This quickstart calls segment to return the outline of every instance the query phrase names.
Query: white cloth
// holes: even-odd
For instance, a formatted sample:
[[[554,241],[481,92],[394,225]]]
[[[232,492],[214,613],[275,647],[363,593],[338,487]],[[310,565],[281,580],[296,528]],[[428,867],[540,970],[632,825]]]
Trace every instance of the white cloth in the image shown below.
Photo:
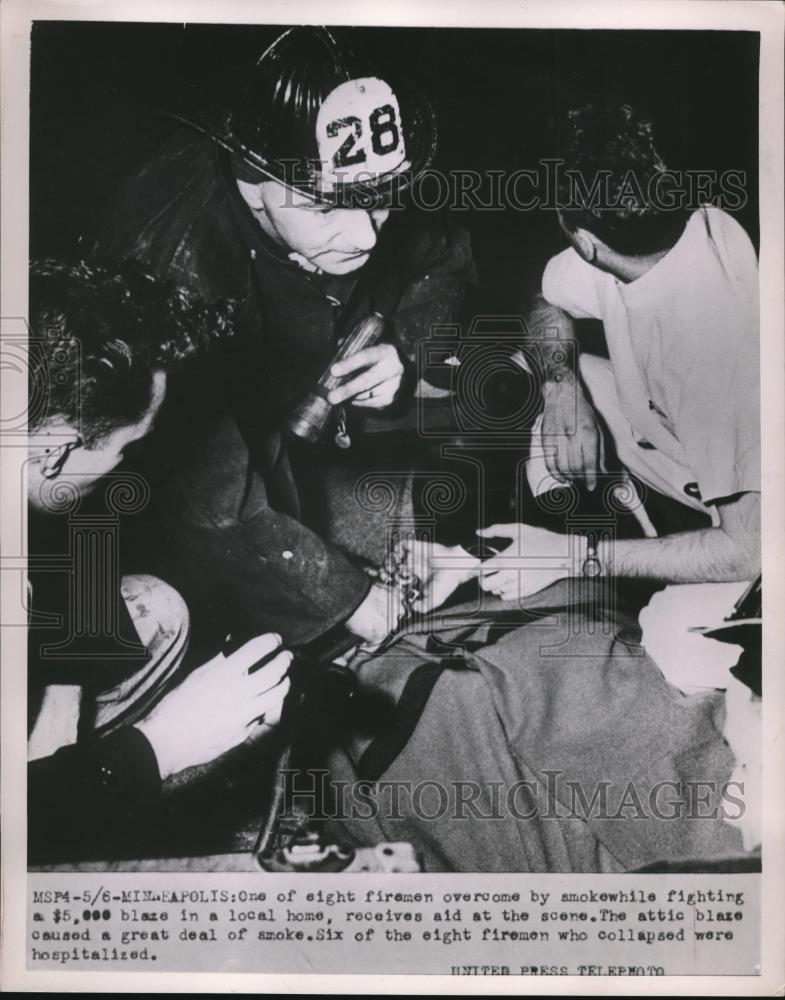
[[[82,688],[78,685],[61,685],[49,684],[45,688],[34,726],[28,737],[28,760],[32,761],[51,755],[62,746],[71,745],[76,742],[78,724],[82,698]]]
[[[96,699],[94,728],[104,734],[121,724],[132,724],[145,716],[166,690],[184,659],[190,636],[190,618],[187,606],[181,595],[170,585],[156,577],[144,573],[122,577],[121,592],[139,639],[146,646],[149,656],[147,664],[114,687],[97,692]]]
[[[139,574],[122,577],[121,592],[139,639],[147,648],[149,656],[148,662],[115,687],[99,691],[96,696],[94,728],[104,734],[123,724],[131,724],[143,717],[166,690],[184,659],[190,634],[190,621],[187,606],[178,592],[168,584],[153,576]],[[33,729],[28,738],[28,760],[32,761],[52,754],[59,748],[76,742],[83,697],[82,687],[51,684],[46,687]]]
[[[669,585],[656,593],[640,613],[639,622],[642,632],[642,644],[670,684],[686,692],[708,688],[726,688],[732,679],[729,671],[737,662],[742,651],[742,646],[725,642],[689,630],[693,628],[719,625],[732,610],[735,603],[750,584],[746,582]]]
[[[732,793],[742,804],[737,813],[725,818],[739,827],[746,850],[752,850],[761,844],[762,764],[761,700],[729,672],[742,654],[742,647],[691,631],[694,627],[719,626],[749,585],[745,582],[672,585],[656,593],[640,614],[639,621],[642,632],[642,644],[669,683],[686,694],[694,694],[709,688],[725,689],[725,720],[722,732],[735,757],[735,767],[730,779]]]
[[[704,505],[741,492],[760,491],[759,328],[758,271],[754,248],[740,225],[722,210],[706,207],[693,213],[679,241],[655,266],[637,280],[626,283],[584,261],[572,248],[550,260],[543,275],[543,297],[576,318],[596,318],[603,322],[620,407],[628,421],[634,441],[652,446],[678,466],[690,471]]]
[[[539,497],[552,491],[562,489],[564,484],[554,477],[548,470],[545,458],[548,451],[543,439],[542,428],[543,416],[541,413],[532,425],[529,452],[525,464],[527,480],[533,496]],[[645,498],[641,497],[635,485],[625,470],[620,474],[613,474],[612,478],[619,488],[615,498],[618,505],[626,508],[637,520],[645,537],[657,537],[657,532],[645,508]],[[626,466],[639,475],[639,470],[634,466]],[[581,358],[581,367],[588,357],[584,355]],[[603,359],[591,359],[602,363]]]
[[[637,443],[634,430],[619,403],[613,368],[606,359],[583,353],[580,357],[581,378],[593,405],[602,418],[605,430],[613,439],[617,455],[622,467],[637,477],[643,484],[704,514],[709,513],[715,526],[721,522],[716,507],[706,507],[701,499],[685,488],[696,480],[693,472],[664,451],[657,448],[642,447]],[[635,508],[635,512],[645,510],[645,491]]]

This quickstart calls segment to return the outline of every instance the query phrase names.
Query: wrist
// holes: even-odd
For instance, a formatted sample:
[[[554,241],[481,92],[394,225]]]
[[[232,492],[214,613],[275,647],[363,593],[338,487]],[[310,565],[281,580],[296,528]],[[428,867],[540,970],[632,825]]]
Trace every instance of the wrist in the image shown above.
[[[586,535],[580,535],[574,536],[574,547],[572,575],[590,579],[607,576],[607,540],[599,533],[589,531]]]
[[[570,563],[568,575],[574,577],[582,577],[584,574],[584,564],[587,558],[589,548],[588,541],[585,535],[581,534],[574,534],[572,537]]]
[[[367,642],[379,642],[395,629],[403,611],[401,599],[396,589],[374,582],[370,587],[365,598],[353,614],[346,621],[346,627],[352,634]]]
[[[542,384],[542,392],[543,398],[546,403],[551,399],[558,399],[566,392],[573,394],[575,393],[577,386],[575,378],[573,374],[569,369],[547,374]]]

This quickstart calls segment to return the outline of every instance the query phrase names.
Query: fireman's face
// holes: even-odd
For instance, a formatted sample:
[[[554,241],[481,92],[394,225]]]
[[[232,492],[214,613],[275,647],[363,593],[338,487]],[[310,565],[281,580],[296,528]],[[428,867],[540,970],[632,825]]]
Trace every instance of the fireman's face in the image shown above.
[[[329,208],[275,181],[253,184],[237,181],[243,196],[265,231],[294,254],[307,269],[319,269],[330,274],[341,275],[357,270],[365,264],[377,241],[378,235],[389,214],[387,209],[364,210],[360,209]]]

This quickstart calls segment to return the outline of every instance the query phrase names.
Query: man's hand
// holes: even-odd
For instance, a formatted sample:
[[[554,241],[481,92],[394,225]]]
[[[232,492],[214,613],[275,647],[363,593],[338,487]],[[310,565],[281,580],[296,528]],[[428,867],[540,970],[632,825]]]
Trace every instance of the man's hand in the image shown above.
[[[394,565],[405,567],[411,575],[419,580],[422,587],[422,593],[411,607],[420,614],[435,610],[443,604],[461,584],[476,576],[481,562],[460,546],[447,546],[437,543],[405,538],[398,543],[392,553],[385,568],[390,572],[394,572]]]
[[[524,524],[497,524],[477,531],[479,536],[509,538],[513,544],[503,552],[483,562],[480,574],[480,587],[487,592],[492,593],[506,601],[517,601],[541,590],[559,580],[572,575],[579,575],[586,555],[587,540],[578,536],[567,536]]]
[[[280,650],[281,639],[278,635],[267,634],[254,638],[227,658],[220,654],[188,675],[178,687],[164,697],[136,727],[146,736],[154,750],[162,779],[185,768],[208,762],[257,734],[262,726],[271,727],[277,725],[289,683],[285,676],[292,661],[292,653]],[[277,655],[268,663],[249,675],[248,668],[277,650]]]
[[[369,644],[380,644],[396,627],[404,611],[402,598],[396,590],[377,584],[373,584],[363,602],[346,622],[348,630]]]
[[[558,383],[546,382],[543,391],[544,401],[542,431],[546,467],[551,474],[560,481],[583,480],[590,491],[595,489],[598,473],[607,471],[605,465],[603,435],[594,411],[578,381],[570,377]]]
[[[355,354],[336,363],[331,368],[331,374],[337,378],[344,378],[357,373],[329,392],[327,399],[330,404],[335,405],[348,401],[354,406],[380,409],[391,405],[400,387],[404,370],[397,348],[390,344],[380,344],[362,349]]]

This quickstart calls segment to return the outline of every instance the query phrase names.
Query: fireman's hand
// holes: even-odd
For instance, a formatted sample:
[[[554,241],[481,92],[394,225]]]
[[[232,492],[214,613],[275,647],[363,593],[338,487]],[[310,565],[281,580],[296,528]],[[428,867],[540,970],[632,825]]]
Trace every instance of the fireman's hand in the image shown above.
[[[349,357],[335,363],[330,370],[333,377],[346,379],[328,394],[328,402],[333,405],[349,401],[352,406],[380,409],[391,405],[401,385],[404,369],[398,350],[393,344],[379,344],[364,349]]]

